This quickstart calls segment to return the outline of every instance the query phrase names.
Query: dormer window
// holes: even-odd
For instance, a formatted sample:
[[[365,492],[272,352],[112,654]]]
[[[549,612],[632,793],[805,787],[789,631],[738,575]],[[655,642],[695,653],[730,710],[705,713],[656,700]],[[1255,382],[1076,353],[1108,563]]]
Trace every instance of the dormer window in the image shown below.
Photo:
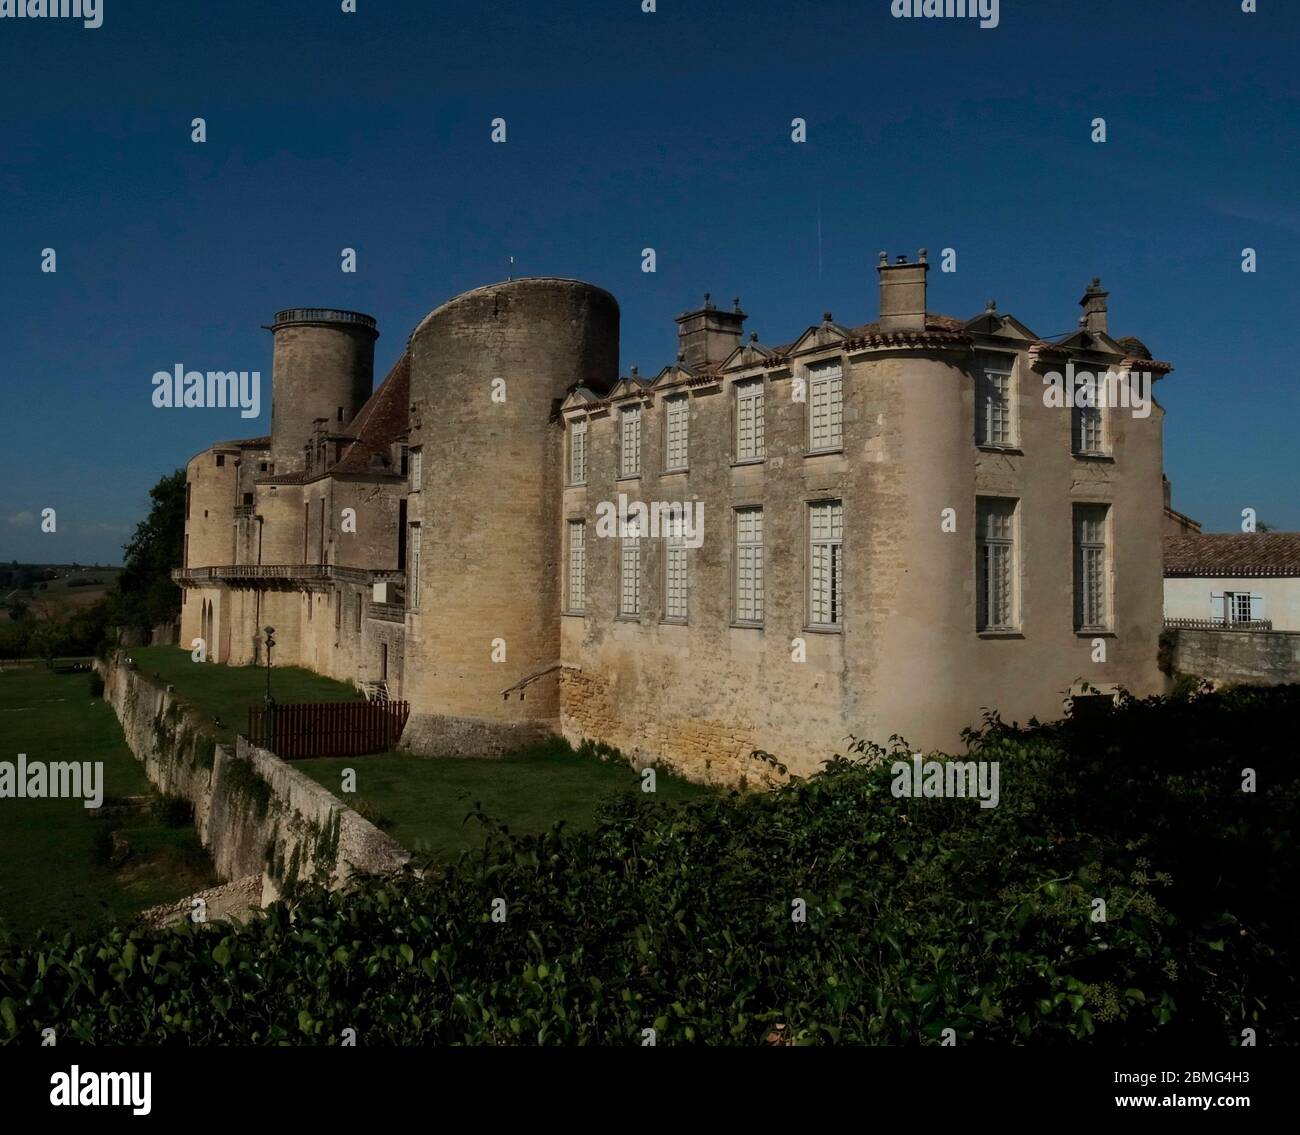
[[[1103,364],[1075,362],[1072,395],[1072,449],[1076,455],[1097,456],[1106,455],[1105,416],[1105,404],[1108,386],[1106,379],[1107,370]]]
[[[842,369],[837,361],[808,368],[808,391],[809,448],[812,452],[841,449],[843,445],[843,392]]]
[[[1014,415],[1015,399],[1014,383],[1015,355],[996,353],[981,353],[976,360],[976,441],[978,445],[992,447],[1012,447],[1017,443]]]
[[[569,431],[570,441],[570,484],[581,485],[587,482],[588,449],[588,423],[586,419],[576,419],[571,422]]]
[[[641,406],[635,405],[623,409],[621,416],[621,477],[639,477],[641,470]]]

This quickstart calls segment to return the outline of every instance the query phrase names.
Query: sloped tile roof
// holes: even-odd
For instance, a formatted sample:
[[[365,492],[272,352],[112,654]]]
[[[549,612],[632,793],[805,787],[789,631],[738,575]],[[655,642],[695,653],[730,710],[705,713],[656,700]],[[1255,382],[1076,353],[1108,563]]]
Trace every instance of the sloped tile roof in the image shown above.
[[[1165,535],[1164,540],[1164,575],[1171,577],[1300,577],[1300,533],[1226,533]]]
[[[396,472],[391,464],[390,449],[392,444],[407,433],[409,426],[410,388],[410,354],[405,352],[349,425],[346,434],[354,439],[338,463],[329,469],[328,473],[372,473],[378,471]],[[372,464],[372,457],[382,457],[383,465]]]

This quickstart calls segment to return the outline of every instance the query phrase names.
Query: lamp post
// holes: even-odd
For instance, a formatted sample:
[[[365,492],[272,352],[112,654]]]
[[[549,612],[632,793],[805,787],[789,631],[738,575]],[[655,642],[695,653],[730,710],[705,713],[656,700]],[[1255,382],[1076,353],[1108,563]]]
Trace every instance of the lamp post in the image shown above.
[[[269,625],[263,628],[265,637],[266,655],[266,692],[264,700],[268,708],[275,704],[271,694],[271,677],[272,651],[275,644],[274,639],[274,628]]]
[[[264,744],[267,749],[274,750],[275,746],[274,725],[275,703],[271,693],[271,677],[272,651],[275,644],[274,639],[274,628],[268,625],[263,628],[265,637],[266,653],[266,693],[264,699]]]

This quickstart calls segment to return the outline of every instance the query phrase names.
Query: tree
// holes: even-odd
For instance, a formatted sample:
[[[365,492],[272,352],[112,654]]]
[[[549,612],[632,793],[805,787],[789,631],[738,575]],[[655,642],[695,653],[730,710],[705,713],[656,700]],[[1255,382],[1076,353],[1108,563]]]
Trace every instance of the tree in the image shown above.
[[[145,628],[175,620],[180,612],[180,590],[170,577],[171,570],[182,566],[185,520],[184,510],[186,481],[185,470],[179,469],[161,478],[150,491],[152,505],[148,516],[139,523],[131,540],[124,547],[124,567],[111,594],[111,618],[119,624]]]

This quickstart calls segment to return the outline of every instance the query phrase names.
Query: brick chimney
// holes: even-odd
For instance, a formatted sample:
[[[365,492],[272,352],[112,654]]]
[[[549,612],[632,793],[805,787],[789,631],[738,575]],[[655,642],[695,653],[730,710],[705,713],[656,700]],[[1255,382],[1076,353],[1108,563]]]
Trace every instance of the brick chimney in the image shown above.
[[[1094,277],[1083,297],[1079,302],[1084,311],[1082,324],[1089,332],[1107,333],[1107,300],[1109,293],[1101,288],[1100,277]]]
[[[702,308],[679,315],[675,321],[678,325],[679,357],[688,368],[721,362],[740,344],[746,315],[740,308],[739,298],[734,300],[733,311],[723,311],[716,308],[706,292]]]
[[[880,326],[882,330],[905,329],[923,330],[926,322],[926,300],[928,264],[926,250],[920,249],[916,263],[908,263],[906,256],[899,255],[893,265],[889,264],[887,252],[879,253],[878,271],[880,278]]]

